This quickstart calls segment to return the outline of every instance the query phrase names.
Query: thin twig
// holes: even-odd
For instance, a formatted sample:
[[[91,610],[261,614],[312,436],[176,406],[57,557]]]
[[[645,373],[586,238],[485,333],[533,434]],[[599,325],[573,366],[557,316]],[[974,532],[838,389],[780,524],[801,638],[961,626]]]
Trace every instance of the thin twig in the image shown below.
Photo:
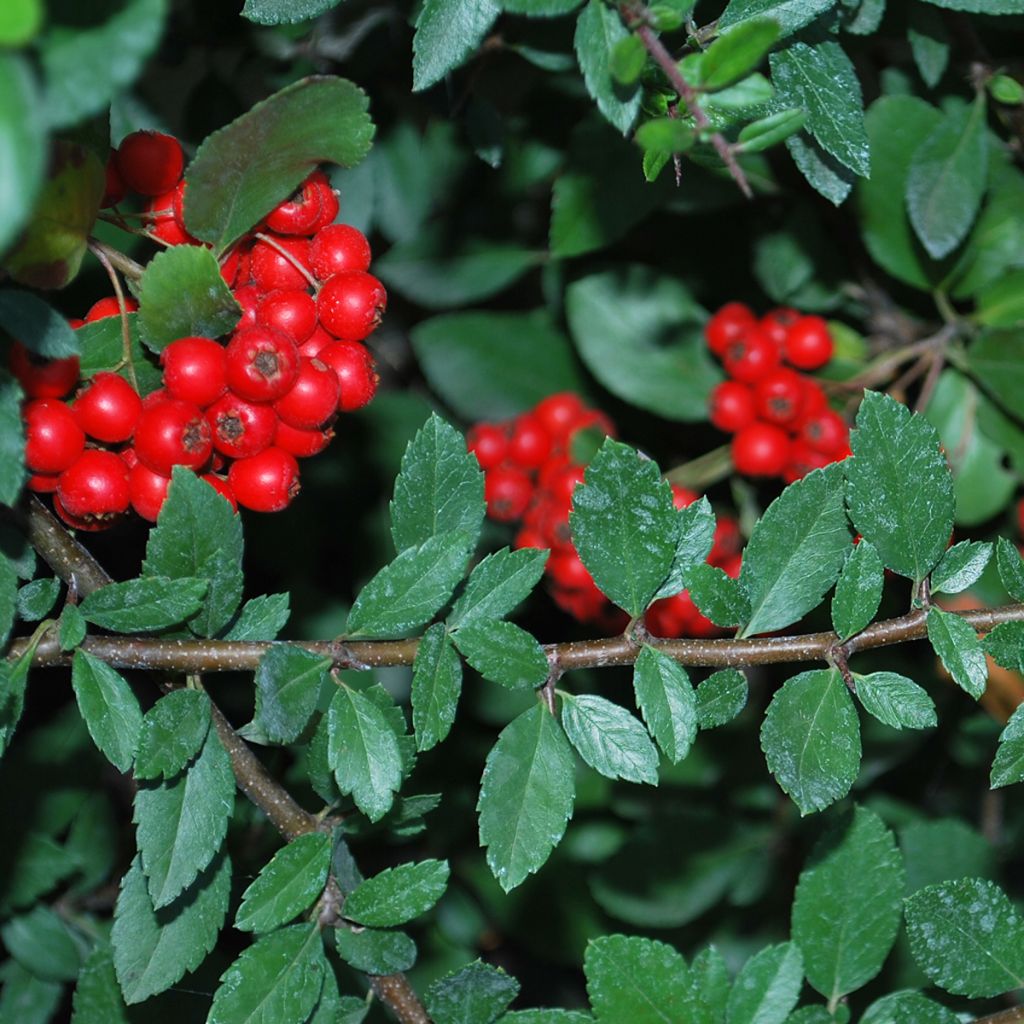
[[[110,264],[126,277],[135,280],[141,279],[144,272],[144,267],[120,251],[94,238],[90,237],[87,244],[91,252],[99,258],[101,253]]]
[[[131,342],[130,329],[127,317],[127,306],[119,278],[108,254],[113,251],[100,243],[89,241],[89,249],[102,265],[107,273],[115,294],[118,306],[122,337],[122,364],[127,366],[133,387],[138,391],[138,383],[131,354]]]

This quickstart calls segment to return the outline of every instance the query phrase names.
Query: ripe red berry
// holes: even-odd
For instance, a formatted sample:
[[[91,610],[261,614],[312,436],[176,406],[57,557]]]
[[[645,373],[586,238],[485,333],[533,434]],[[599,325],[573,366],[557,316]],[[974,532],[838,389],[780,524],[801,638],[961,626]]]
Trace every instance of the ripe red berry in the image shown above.
[[[26,481],[26,487],[36,493],[51,493],[56,491],[57,484],[59,480],[59,474],[30,474]]]
[[[116,296],[108,296],[99,300],[90,308],[85,317],[85,322],[90,323],[106,318],[120,315],[120,308]],[[137,311],[139,307],[138,301],[131,297],[125,297],[125,309],[126,313]]]
[[[791,444],[788,461],[783,473],[783,478],[786,483],[791,483],[802,478],[811,471],[829,465],[832,460],[830,456],[816,450],[804,441],[797,439]]]
[[[512,545],[514,549],[530,548],[543,549],[548,547],[546,540],[542,533],[534,527],[529,526],[525,526],[517,532]]]
[[[779,307],[768,312],[761,319],[759,324],[763,332],[780,348],[784,346],[789,331],[793,324],[797,322],[801,315],[798,311],[787,307]]]
[[[53,508],[60,519],[68,526],[76,530],[91,532],[97,532],[107,529],[117,521],[122,513],[113,513],[99,517],[91,516],[76,516],[69,512],[62,503],[58,494],[54,490],[53,497]]]
[[[723,355],[723,365],[728,375],[734,379],[746,383],[752,383],[778,366],[780,358],[778,346],[759,330],[752,328],[743,335],[729,343]]]
[[[317,170],[306,180],[320,191],[321,207],[320,217],[310,230],[313,235],[334,222],[338,215],[340,207],[338,196],[332,186],[328,177],[323,171]]]
[[[723,356],[727,348],[731,343],[740,339],[748,330],[756,325],[756,319],[747,305],[737,302],[730,302],[719,309],[709,320],[705,326],[705,338],[710,351],[719,357]]]
[[[235,328],[236,331],[251,327],[257,326],[257,315],[259,303],[262,294],[255,284],[250,283],[234,289],[233,294],[235,299],[242,311],[240,318]]]
[[[781,426],[793,424],[801,414],[804,389],[800,375],[787,368],[778,368],[763,376],[754,383],[754,395],[758,416],[765,421]]]
[[[72,465],[83,452],[86,437],[68,406],[57,399],[38,399],[27,403],[22,411],[26,436],[25,460],[29,469],[35,474],[51,475],[61,473]]]
[[[366,405],[373,398],[376,391],[378,380],[373,359],[367,348],[359,342],[337,341],[321,349],[316,358],[332,368],[338,376],[340,387],[338,410],[344,412],[354,411]]]
[[[671,486],[674,508],[679,509],[687,507],[700,499],[700,495],[690,489],[674,483]]]
[[[299,429],[291,426],[278,418],[272,444],[298,458],[304,458],[313,456],[324,450],[328,446],[334,435],[333,427],[329,426],[317,429]]]
[[[294,456],[276,447],[270,447],[254,456],[233,462],[228,473],[228,482],[239,505],[260,512],[273,512],[283,510],[299,491],[299,466]]]
[[[515,419],[508,442],[508,458],[515,464],[524,469],[538,469],[547,459],[552,449],[552,439],[535,415],[526,412]]]
[[[804,370],[816,370],[827,364],[832,358],[834,345],[827,323],[824,319],[818,316],[803,316],[790,326],[783,345],[785,359],[794,366]]]
[[[524,471],[508,466],[499,466],[487,472],[485,479],[485,497],[488,514],[497,521],[506,522],[520,518],[526,510],[535,489],[530,478]]]
[[[292,387],[298,374],[299,358],[296,343],[283,332],[270,328],[257,326],[238,331],[231,338],[226,351],[226,376],[228,387],[238,395],[251,401],[270,402],[282,396]]]
[[[508,434],[504,425],[493,423],[477,423],[467,434],[467,448],[475,455],[480,466],[484,470],[489,470],[500,464],[506,457],[508,450]]]
[[[170,482],[170,478],[153,472],[140,462],[129,470],[129,485],[131,505],[137,514],[151,522],[155,522],[166,497]]]
[[[321,287],[317,301],[320,322],[329,333],[343,340],[362,341],[376,329],[386,308],[387,300],[386,292],[380,281],[372,275],[359,271],[349,271],[331,276]]]
[[[734,436],[731,447],[733,463],[739,473],[750,476],[775,476],[780,475],[787,463],[789,454],[790,440],[781,428],[768,423],[756,422],[742,430]]]
[[[742,545],[742,540],[738,521],[733,517],[726,515],[720,515],[717,520],[713,536],[713,542],[711,551],[709,555],[709,562],[720,567],[740,552]]]
[[[803,396],[801,404],[801,422],[812,416],[817,414],[828,408],[828,400],[821,386],[813,377],[801,376],[803,391]]]
[[[302,344],[311,336],[318,325],[316,300],[304,290],[288,289],[268,293],[259,302],[256,312],[256,324],[277,329],[287,334],[295,340],[296,344]]]
[[[10,349],[9,364],[11,372],[19,382],[27,398],[62,398],[73,388],[79,377],[79,358],[75,356],[54,360],[45,360],[37,356],[16,340]]]
[[[556,443],[563,441],[573,426],[585,412],[585,408],[579,396],[571,392],[559,392],[546,397],[536,404],[532,413]]]
[[[364,234],[353,226],[344,224],[330,224],[318,232],[311,241],[309,258],[312,271],[319,280],[325,281],[335,274],[350,271],[368,271],[372,256],[369,243]]]
[[[124,198],[126,187],[117,168],[116,155],[112,150],[105,165],[105,182],[104,195],[101,201],[101,208],[108,208],[116,205]]]
[[[198,240],[189,234],[184,224],[182,198],[185,182],[181,181],[173,189],[152,198],[146,207],[149,232],[169,245],[198,244]]]
[[[831,409],[826,409],[813,416],[805,418],[800,428],[800,438],[815,450],[827,455],[835,455],[847,447],[849,438],[849,431],[846,423],[840,415]]]
[[[340,385],[338,377],[334,370],[318,359],[302,359],[300,363],[297,377],[291,389],[274,403],[274,408],[281,420],[296,429],[312,429],[320,427],[336,412],[340,393]]]
[[[170,476],[175,465],[182,465],[195,471],[207,462],[212,452],[212,432],[209,424],[199,407],[193,403],[170,399],[144,410],[138,419],[134,437],[134,446],[140,462],[154,472],[164,476]]]
[[[223,394],[227,386],[226,370],[227,360],[225,348],[214,340],[202,337],[186,337],[171,342],[161,353],[160,361],[163,368],[164,387],[172,398],[193,403],[204,409]]]
[[[564,506],[570,506],[576,487],[584,482],[585,471],[583,466],[568,461],[555,471],[549,474],[542,474],[541,485],[545,487],[553,501],[557,502]]]
[[[299,353],[301,357],[312,358],[317,357],[324,348],[329,345],[335,343],[336,339],[317,324],[311,335],[299,345]]]
[[[114,516],[126,511],[130,501],[127,466],[116,453],[99,449],[86,449],[73,464],[60,475],[57,486],[57,494],[63,507],[71,516],[81,518]]]
[[[273,442],[278,423],[278,416],[271,405],[251,403],[229,392],[208,407],[205,414],[211,429],[213,445],[216,451],[234,458],[244,458],[254,455],[270,446]]]
[[[116,152],[117,168],[125,184],[140,195],[155,196],[168,191],[181,179],[184,167],[184,155],[178,140],[168,135],[153,131],[136,131],[124,137]]]
[[[239,271],[242,263],[241,245],[237,245],[221,256],[219,261],[221,277],[230,288],[238,282]]]
[[[307,178],[291,196],[277,205],[265,218],[266,225],[272,230],[284,235],[302,235],[311,234],[320,220],[322,209],[322,192],[316,183]]]
[[[108,443],[119,443],[127,440],[131,437],[142,410],[142,399],[128,381],[113,372],[101,372],[96,374],[77,395],[72,408],[77,422],[89,437]]]
[[[710,394],[710,422],[724,432],[734,433],[753,422],[757,417],[754,393],[749,386],[734,380],[726,380],[717,385]]]
[[[268,240],[257,240],[252,248],[250,258],[250,271],[253,282],[261,293],[284,289],[304,289],[309,286],[308,273],[309,243],[308,239],[291,236],[279,236],[272,239],[273,244]]]
[[[565,589],[574,590],[597,589],[592,577],[574,548],[567,548],[552,552],[547,562],[547,572],[555,583]]]

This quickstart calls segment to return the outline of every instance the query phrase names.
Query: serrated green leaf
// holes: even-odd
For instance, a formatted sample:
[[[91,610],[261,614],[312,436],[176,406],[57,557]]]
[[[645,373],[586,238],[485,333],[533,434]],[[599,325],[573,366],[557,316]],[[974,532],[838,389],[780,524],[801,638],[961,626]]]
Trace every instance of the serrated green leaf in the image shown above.
[[[266,934],[245,950],[221,976],[207,1020],[208,1024],[304,1024],[319,1000],[327,965],[318,924],[293,925]]]
[[[17,608],[17,575],[14,566],[8,558],[0,551],[0,647],[5,647],[15,620]]]
[[[0,369],[0,504],[14,506],[25,482],[25,466],[24,459],[25,441],[24,428],[20,411],[22,396],[20,386],[4,371]],[[6,618],[6,602],[0,597],[0,643],[5,643],[10,625]],[[9,596],[11,615],[13,619],[14,594],[12,589]]]
[[[787,680],[774,696],[767,710],[761,730],[761,744],[770,770],[783,790],[789,794],[804,815],[825,808],[848,793],[859,771],[861,755],[860,731],[856,710],[838,670],[815,670],[801,673]]]
[[[894,836],[874,812],[857,806],[852,813],[819,841],[799,879],[792,911],[792,937],[803,953],[806,976],[811,985],[834,1005],[841,996],[860,988],[881,970],[899,929],[905,879],[902,861]]]
[[[178,689],[164,695],[151,707],[142,720],[134,769],[135,779],[151,779],[161,776],[170,779],[184,769],[204,744],[211,721],[211,707],[209,697],[202,690]]]
[[[968,876],[991,877],[994,871],[994,850],[982,835],[958,818],[913,821],[899,830],[899,842],[903,852],[907,878],[906,893],[910,894],[927,885]]]
[[[584,970],[589,998],[597,1019],[604,1024],[627,1020],[634,1024],[665,1024],[669,1021],[685,1021],[689,991],[688,969],[684,959],[673,947],[661,942],[637,936],[610,935],[592,939],[587,945],[584,956]]]
[[[62,983],[45,980],[30,972],[14,959],[8,959],[0,968],[0,1020],[16,1020],[25,1024],[45,1024],[53,1018],[62,1000],[64,987]]]
[[[347,919],[372,927],[388,927],[403,924],[425,913],[433,907],[445,891],[450,873],[447,861],[426,860],[421,862],[402,864],[384,871],[362,882],[346,898],[344,914]]]
[[[17,616],[27,622],[35,622],[44,618],[52,609],[59,595],[61,583],[56,577],[51,577],[34,580],[18,589],[16,597]],[[0,569],[0,574],[5,570]]]
[[[952,478],[935,431],[928,422],[888,396],[869,391],[865,394],[850,441],[854,457],[845,461],[847,481],[847,502],[854,527],[875,546],[886,567],[913,580],[921,580],[943,558],[952,528],[954,507]]]
[[[285,924],[310,906],[323,890],[326,884],[331,862],[331,839],[326,833],[309,833],[296,838],[276,852],[242,894],[242,901],[235,918],[235,927],[242,931],[265,932]]]
[[[503,729],[486,760],[478,803],[480,844],[487,847],[487,862],[502,888],[508,892],[541,867],[561,838],[573,810],[575,790],[572,750],[559,724],[539,703],[521,714]]]
[[[206,137],[189,166],[185,219],[189,233],[223,251],[253,226],[280,201],[286,198],[319,163],[328,162],[351,168],[367,154],[375,130],[367,114],[367,95],[347,80],[328,76],[310,76],[293,83],[256,105],[229,124]]]
[[[287,622],[290,614],[290,594],[280,593],[252,598],[244,604],[235,620],[223,637],[229,640],[274,641]]]
[[[993,789],[1024,781],[1024,704],[1020,704],[1014,711],[1000,735],[999,744],[991,770],[990,781]]]
[[[800,172],[812,187],[837,207],[846,200],[858,179],[857,175],[829,153],[806,131],[789,135],[785,140],[786,148]]]
[[[704,562],[708,557],[713,545],[716,522],[710,503],[703,495],[699,500],[677,511],[679,534],[669,574],[656,593],[655,599],[672,596],[685,589],[687,576],[692,568]]]
[[[52,981],[67,981],[76,978],[81,964],[81,951],[69,927],[56,912],[41,904],[26,913],[9,918],[0,929],[0,936],[9,955],[24,967],[39,977]]]
[[[694,1024],[723,1024],[725,1017],[731,982],[729,970],[722,955],[714,945],[710,945],[698,953],[693,959],[690,970],[690,982],[694,1007]]]
[[[251,21],[263,25],[294,24],[314,19],[337,6],[342,0],[245,0],[241,15]]]
[[[80,649],[74,653],[72,665],[72,682],[80,711],[88,729],[96,745],[119,771],[127,772],[131,766],[139,740],[142,723],[142,713],[137,700],[129,685],[117,672],[95,657]]]
[[[158,576],[145,576],[133,580],[108,584],[87,595],[77,607],[87,621],[113,632],[129,633],[157,631],[185,621],[200,610],[208,587],[207,579],[183,577],[174,579]]]
[[[1024,601],[1024,561],[1015,545],[1004,537],[999,537],[996,543],[996,559],[999,576],[1008,593],[1017,601]]]
[[[739,131],[738,141],[745,153],[757,153],[769,148],[785,140],[804,127],[807,119],[807,112],[802,108],[789,108],[748,123]]]
[[[673,765],[686,757],[696,737],[698,728],[698,711],[697,698],[684,668],[653,647],[645,645],[635,663],[633,681],[636,700],[650,732]]]
[[[884,566],[874,546],[868,541],[863,539],[849,551],[837,582],[831,608],[833,626],[841,640],[845,640],[864,629],[873,619],[880,605],[884,580]]]
[[[477,960],[435,981],[425,993],[424,1002],[431,1019],[436,1024],[490,1024],[498,1018],[519,992],[519,983],[503,970]]]
[[[502,6],[505,11],[532,17],[554,17],[567,14],[579,6],[583,0],[502,0]]]
[[[80,365],[80,374],[84,381],[101,372],[115,372],[137,388],[141,395],[147,395],[163,385],[162,371],[154,362],[154,357],[143,348],[140,338],[138,313],[130,312],[125,316],[129,338],[128,358],[126,362],[122,323],[120,317],[106,317],[81,325],[75,332],[81,348]]]
[[[71,1024],[128,1024],[123,1000],[114,969],[112,948],[104,943],[98,943],[80,970],[74,994]]]
[[[749,959],[740,971],[729,993],[726,1015],[729,1024],[783,1024],[798,1000],[803,983],[803,960],[800,949],[792,942],[765,947]]]
[[[959,593],[973,585],[981,576],[993,555],[993,545],[987,542],[961,541],[947,550],[939,564],[930,574],[931,593]]]
[[[699,84],[705,91],[716,91],[732,84],[751,72],[757,67],[780,36],[782,26],[772,18],[750,18],[735,26],[732,30],[721,35],[702,55]]]
[[[742,632],[744,636],[778,629],[790,625],[818,605],[826,592],[836,580],[851,542],[843,501],[844,481],[843,464],[839,463],[811,473],[790,486],[770,505],[754,528],[744,553],[740,580],[750,600],[751,615]]]
[[[731,0],[718,21],[719,31],[725,31],[753,19],[768,17],[778,22],[783,36],[789,35],[806,25],[834,6],[837,0]]]
[[[198,756],[182,773],[167,780],[141,782],[136,792],[134,817],[138,846],[154,907],[158,910],[171,904],[211,862],[222,845],[234,803],[235,782],[230,759],[214,730],[209,730]]]
[[[546,654],[534,637],[529,633],[512,623],[500,620],[474,619],[470,624],[460,627],[454,634],[454,643],[470,665],[486,678],[511,689],[532,688],[544,682],[550,670]]]
[[[425,0],[416,23],[416,30],[413,42],[413,91],[420,91],[435,84],[460,65],[474,52],[496,19],[501,9],[496,0]]]
[[[895,992],[877,1000],[867,1008],[859,1024],[957,1024],[959,1018],[950,1010],[914,991]],[[828,1022],[833,1019],[826,1014]]]
[[[606,119],[621,133],[626,134],[633,125],[640,107],[641,91],[634,85],[624,85],[616,81],[612,73],[612,55],[616,46],[630,35],[617,11],[598,0],[590,0],[577,19],[574,45],[576,54],[587,90]]]
[[[504,617],[527,597],[542,577],[547,559],[548,551],[528,548],[513,551],[505,547],[487,556],[473,568],[464,590],[455,603],[447,621],[451,627],[462,626],[479,619],[495,619]]]
[[[231,862],[223,853],[198,878],[181,897],[169,906],[155,911],[148,891],[140,856],[136,856],[122,881],[114,913],[112,940],[115,970],[125,1001],[129,1004],[138,1003],[173,986],[189,971],[195,970],[212,949],[227,915],[231,886]]]
[[[335,931],[336,948],[340,957],[352,966],[371,975],[386,975],[409,969],[416,961],[417,949],[412,939],[403,932],[367,928],[356,931],[338,927]]]
[[[714,673],[698,685],[696,692],[698,723],[700,729],[708,729],[724,725],[736,717],[746,706],[748,695],[748,686],[746,678],[738,669],[724,669]]]
[[[687,575],[687,585],[691,598],[702,613],[716,625],[724,627],[733,627],[749,620],[751,616],[751,607],[749,599],[739,580],[731,578],[720,568],[705,563],[694,566]]]
[[[910,679],[897,673],[882,671],[863,676],[855,674],[857,696],[866,711],[883,723],[897,729],[907,728],[916,729],[933,727],[938,723],[934,704],[927,692]]]
[[[261,658],[255,673],[256,699],[255,720],[270,740],[279,743],[287,743],[295,741],[305,728],[316,708],[322,685],[326,682],[332,660],[294,646],[282,644],[271,646]]]
[[[143,571],[144,576],[168,577],[172,579],[197,578],[208,580],[209,584],[203,607],[189,622],[189,627],[200,636],[214,636],[232,619],[240,602],[243,585],[241,562],[243,547],[241,520],[224,497],[209,484],[184,468],[176,467],[155,528],[149,534]]]
[[[454,721],[462,684],[461,661],[443,624],[439,623],[430,627],[420,640],[413,668],[411,695],[414,728],[418,751],[426,751],[435,746],[447,736]]]
[[[158,253],[150,260],[139,282],[139,301],[138,323],[142,341],[154,352],[160,352],[174,340],[186,337],[216,338],[229,332],[239,323],[241,309],[221,273],[217,260],[209,248],[195,245],[178,245]]]
[[[1024,622],[1008,622],[997,625],[983,640],[983,649],[1001,666],[1019,672],[1024,672]]]
[[[658,785],[658,754],[646,731],[637,720],[622,707],[601,697],[584,694],[579,696],[563,695],[561,721],[569,740],[585,762],[601,774],[609,778]]]
[[[1024,924],[1003,890],[993,882],[975,878],[966,878],[924,887],[905,900],[906,923],[912,953],[918,965],[935,984],[949,992],[973,997],[994,996],[1024,986]]]
[[[35,200],[44,177],[46,153],[44,116],[40,92],[26,56],[5,52],[0,58],[0,141],[4,154],[0,178],[0,253],[5,253],[32,215]]]
[[[928,612],[927,623],[928,636],[933,648],[956,683],[976,700],[980,699],[986,688],[988,672],[984,652],[973,628],[966,621],[954,614],[933,606]]]

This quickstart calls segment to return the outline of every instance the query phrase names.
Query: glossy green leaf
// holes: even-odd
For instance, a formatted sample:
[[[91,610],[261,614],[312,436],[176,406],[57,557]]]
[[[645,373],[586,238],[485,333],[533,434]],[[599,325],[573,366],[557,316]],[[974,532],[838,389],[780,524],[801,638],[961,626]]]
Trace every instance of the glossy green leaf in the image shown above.
[[[72,682],[79,708],[96,745],[119,771],[128,772],[138,745],[142,720],[142,713],[137,699],[128,684],[121,675],[100,660],[80,649],[74,653],[72,665]]]
[[[985,656],[974,629],[961,617],[933,606],[929,611],[927,621],[928,636],[933,648],[956,683],[976,700],[980,699],[986,688],[988,672]]]
[[[649,154],[663,154],[682,153],[688,151],[697,140],[692,126],[680,120],[671,118],[657,118],[643,123],[634,134],[635,142]]]
[[[669,573],[655,595],[655,599],[674,595],[685,589],[687,576],[692,569],[706,560],[712,548],[716,523],[710,504],[705,496],[677,511],[679,533],[675,552]]]
[[[294,24],[314,19],[337,6],[342,0],[245,0],[241,15],[251,21],[263,25]]]
[[[290,614],[290,595],[285,593],[254,597],[245,603],[225,635],[225,639],[234,640],[267,641],[275,640],[287,622]]]
[[[809,23],[834,6],[835,0],[731,0],[719,20],[719,29],[724,31],[753,19],[770,18],[778,22],[783,36],[791,34]]]
[[[851,542],[843,501],[844,491],[843,464],[839,463],[811,473],[788,487],[768,508],[755,526],[745,550],[740,579],[750,601],[751,613],[743,629],[744,636],[778,629],[793,623],[817,606],[838,577]]]
[[[685,669],[652,646],[645,645],[635,663],[633,681],[635,698],[650,732],[673,765],[686,757],[696,737],[698,728],[698,707],[697,698]]]
[[[640,107],[641,92],[635,85],[624,85],[616,80],[612,73],[612,56],[617,45],[630,35],[617,10],[597,0],[590,0],[578,18],[574,41],[575,51],[587,90],[606,119],[621,133],[626,134],[633,125]]]
[[[734,83],[754,70],[767,54],[781,34],[781,25],[772,18],[753,18],[744,21],[715,40],[703,54],[700,66],[700,86],[706,91],[716,91]]]
[[[451,627],[463,626],[477,620],[501,618],[516,608],[530,593],[542,577],[547,559],[547,551],[529,548],[514,550],[503,548],[485,557],[473,568],[463,592],[456,601],[448,618]]]
[[[519,983],[501,969],[477,960],[435,981],[424,994],[424,1002],[433,1024],[492,1024],[515,998],[519,991]]]
[[[339,956],[353,967],[372,975],[386,975],[409,969],[416,961],[417,950],[414,941],[403,932],[365,928],[356,931],[338,927],[335,931],[336,946]]]
[[[413,42],[413,91],[420,91],[435,84],[460,65],[476,50],[500,12],[500,7],[496,0],[425,0],[416,23],[416,30]]]
[[[86,636],[87,624],[75,605],[66,605],[62,611],[59,623],[59,643],[62,651],[70,651],[79,646]]]
[[[141,395],[146,395],[163,385],[162,372],[154,361],[155,357],[143,348],[139,334],[139,318],[137,313],[128,313],[126,317],[129,337],[128,361],[125,360],[123,329],[120,317],[105,317],[97,321],[89,322],[76,329],[75,334],[81,349],[80,364],[80,373],[83,379],[88,379],[100,372],[116,372],[134,386]]]
[[[696,691],[698,722],[700,729],[710,729],[726,724],[740,714],[746,705],[748,697],[748,686],[746,677],[737,669],[723,669],[712,674],[698,685]]]
[[[663,1024],[667,1021],[685,1021],[689,991],[688,969],[684,959],[673,947],[665,943],[638,936],[606,935],[589,941],[584,954],[584,970],[589,998],[598,1021],[604,1024],[627,1020],[634,1024]]]
[[[940,562],[932,572],[930,577],[931,591],[935,593],[959,593],[969,588],[981,577],[993,554],[993,547],[992,543],[973,541],[961,541],[948,549]]]
[[[128,1024],[124,1003],[114,969],[112,948],[104,943],[98,943],[83,964],[79,974],[74,994],[71,1024]]]
[[[701,612],[716,625],[724,627],[733,627],[749,620],[751,615],[750,601],[739,581],[727,575],[722,569],[705,563],[694,566],[687,575],[687,584],[690,596]]]
[[[999,745],[992,766],[990,780],[993,789],[1024,781],[1024,704],[1017,707],[1004,728],[999,739]]]
[[[389,927],[406,923],[430,910],[444,894],[450,873],[447,861],[425,860],[420,862],[403,864],[385,870],[359,884],[346,898],[344,913],[347,919],[372,927]]]
[[[480,845],[487,847],[487,864],[506,893],[518,885],[542,866],[561,837],[572,813],[575,788],[572,750],[559,724],[545,708],[538,704],[521,714],[503,729],[486,760],[478,804]]]
[[[770,770],[783,790],[789,794],[803,815],[823,809],[848,793],[859,771],[861,755],[860,731],[856,708],[837,670],[815,670],[801,673],[787,680],[772,698],[761,727],[761,744]]]
[[[211,704],[206,692],[182,688],[165,694],[149,709],[142,720],[134,769],[135,779],[152,779],[161,776],[170,779],[184,769],[202,747],[210,727],[211,717]]]
[[[860,988],[879,973],[896,939],[900,923],[905,880],[902,859],[892,833],[872,810],[858,806],[819,841],[799,879],[792,911],[792,937],[803,953],[806,976],[811,985],[834,1004],[841,996]]]
[[[443,624],[438,623],[430,627],[420,640],[414,664],[411,697],[413,712],[413,725],[416,736],[417,749],[421,751],[429,750],[446,737],[455,719],[456,709],[462,686],[461,661]]]
[[[937,716],[933,701],[925,690],[910,679],[895,672],[881,671],[862,676],[855,675],[857,696],[865,710],[880,721],[896,729],[910,728],[914,729],[934,727],[937,723]]]
[[[327,680],[332,659],[313,654],[298,647],[283,644],[271,646],[261,658],[255,674],[256,696],[255,720],[270,740],[279,743],[294,742],[304,730],[316,708],[322,686]]]
[[[909,991],[900,991],[878,999],[867,1008],[859,1024],[957,1024],[959,1018],[950,1010],[917,992]]]
[[[25,480],[24,452],[25,448],[24,429],[20,411],[22,395],[19,387],[12,378],[5,373],[0,373],[0,504],[14,506],[21,491]],[[0,597],[0,641],[5,641],[9,624],[1,609],[8,603]],[[12,573],[9,600],[12,617],[14,596]]]
[[[788,108],[746,124],[739,132],[738,139],[744,152],[757,153],[769,148],[785,140],[804,127],[807,119],[807,112],[802,108]]]
[[[567,14],[579,7],[583,0],[502,0],[502,8],[507,12],[525,15],[529,17],[554,17]]]
[[[174,579],[158,576],[145,576],[133,580],[109,584],[87,595],[80,603],[79,610],[87,621],[111,631],[125,633],[157,631],[185,621],[200,610],[208,585],[208,580],[184,577]]]
[[[981,834],[959,819],[953,818],[913,821],[899,830],[899,842],[903,852],[907,878],[906,893],[910,894],[928,885],[969,876],[991,877],[995,870],[993,849]]]
[[[629,34],[618,42],[611,50],[609,58],[609,70],[616,82],[624,86],[629,86],[635,83],[640,77],[647,62],[647,52],[641,39],[636,34]]]
[[[57,359],[79,354],[78,336],[64,317],[39,297],[31,293],[15,289],[2,289],[0,293],[0,320],[9,334],[16,338],[30,351],[47,359]],[[4,248],[0,241],[0,252]]]
[[[863,539],[849,551],[837,582],[831,608],[832,623],[841,640],[845,640],[864,629],[873,619],[880,605],[884,580],[884,567],[878,553],[870,542]]]
[[[789,135],[785,141],[787,149],[798,169],[811,186],[835,206],[841,205],[849,195],[858,179],[857,175],[829,153],[811,136],[806,131]]]
[[[983,640],[983,649],[999,664],[1006,668],[1019,672],[1024,672],[1024,622],[1009,622],[997,625]]]
[[[486,678],[511,689],[531,688],[543,683],[548,675],[550,667],[543,649],[531,634],[512,623],[499,620],[475,619],[470,624],[461,627],[454,633],[454,643],[470,665]]]
[[[764,948],[749,959],[740,971],[729,993],[726,1015],[729,1024],[783,1024],[798,1000],[803,983],[803,960],[800,949],[792,941]]]
[[[595,695],[583,694],[578,696],[566,695],[562,697],[562,723],[569,740],[585,762],[601,774],[609,778],[658,785],[658,753],[647,732],[636,718],[619,705]]]
[[[29,670],[39,642],[38,636],[34,641],[30,642],[20,657],[15,661],[0,660],[0,754],[6,748],[17,726],[22,714]],[[0,556],[0,571],[5,566],[6,560]]]
[[[999,576],[1008,593],[1017,601],[1024,601],[1024,561],[1015,545],[1004,537],[999,537],[996,542],[996,559]]]
[[[308,908],[321,894],[327,882],[331,857],[331,837],[324,833],[314,832],[299,836],[277,851],[242,894],[242,901],[235,918],[234,926],[242,931],[265,932],[285,924]]]

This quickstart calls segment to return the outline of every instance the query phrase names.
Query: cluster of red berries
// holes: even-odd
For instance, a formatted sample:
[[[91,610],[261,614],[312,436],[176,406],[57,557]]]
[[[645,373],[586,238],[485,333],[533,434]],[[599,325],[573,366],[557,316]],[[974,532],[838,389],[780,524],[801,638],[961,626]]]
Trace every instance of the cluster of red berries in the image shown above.
[[[734,435],[730,450],[736,472],[755,477],[781,477],[788,483],[850,454],[848,426],[840,415],[831,409],[819,382],[799,371],[814,371],[826,365],[833,355],[833,342],[825,319],[786,308],[775,309],[759,319],[743,303],[733,302],[722,307],[709,319],[704,332],[709,349],[721,360],[730,379],[719,384],[710,395],[710,421],[718,428]]]
[[[26,455],[31,490],[54,493],[55,509],[70,525],[101,530],[132,508],[147,520],[155,521],[177,464],[198,472],[234,504],[266,513],[285,508],[299,490],[298,459],[319,453],[330,443],[337,413],[356,410],[371,400],[378,384],[373,359],[363,342],[377,326],[386,304],[386,290],[368,271],[371,255],[367,239],[352,226],[333,223],[340,204],[325,175],[316,171],[221,260],[221,271],[243,312],[227,342],[205,337],[178,338],[162,350],[163,387],[143,397],[124,377],[112,372],[97,373],[64,402],[80,378],[77,358],[38,362],[19,344],[12,347],[11,366],[25,393]],[[120,200],[126,187],[152,199],[147,205],[148,234],[165,245],[201,244],[187,234],[182,218],[184,156],[177,140],[155,132],[136,132],[126,138],[108,163],[108,206]],[[118,301],[110,296],[96,303],[76,326],[120,313]],[[138,308],[136,300],[127,299],[126,313]]]

